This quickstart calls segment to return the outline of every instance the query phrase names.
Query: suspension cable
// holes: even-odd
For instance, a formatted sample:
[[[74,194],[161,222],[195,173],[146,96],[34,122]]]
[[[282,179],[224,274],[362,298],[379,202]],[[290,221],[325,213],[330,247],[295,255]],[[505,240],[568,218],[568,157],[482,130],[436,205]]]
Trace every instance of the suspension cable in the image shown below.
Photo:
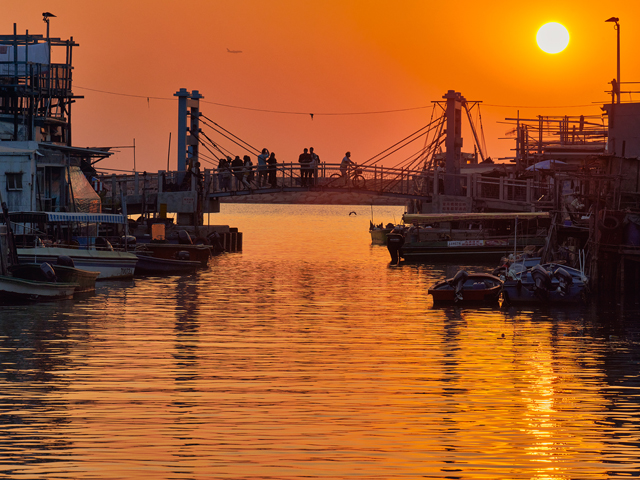
[[[254,147],[252,145],[238,137],[217,123],[206,116],[202,115],[200,116],[204,118],[215,125],[222,130],[249,147],[255,151],[258,155],[262,152],[261,151]],[[209,125],[209,126],[215,130],[215,128]]]

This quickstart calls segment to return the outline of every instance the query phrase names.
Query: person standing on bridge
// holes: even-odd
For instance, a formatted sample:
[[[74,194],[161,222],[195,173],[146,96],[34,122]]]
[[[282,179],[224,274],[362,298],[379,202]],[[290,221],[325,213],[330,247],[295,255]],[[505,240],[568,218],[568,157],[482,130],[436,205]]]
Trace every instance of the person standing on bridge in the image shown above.
[[[268,175],[270,187],[274,189],[277,188],[277,161],[274,152],[271,152],[269,159],[267,160],[268,168]]]
[[[311,156],[305,147],[303,152],[299,157],[300,168],[301,176],[300,174],[301,182],[301,186],[308,186],[310,178],[311,167],[310,166],[311,160]]]
[[[269,156],[269,150],[263,147],[261,155],[257,156],[257,185],[259,189],[263,186],[266,186],[267,180],[267,160]]]
[[[249,155],[244,155],[243,159],[244,165],[244,182],[248,188],[252,189],[255,173],[253,169],[253,164]]]
[[[235,190],[243,190],[243,180],[244,174],[243,170],[244,164],[240,157],[236,156],[234,160],[232,161],[231,166],[235,179]]]
[[[340,169],[341,175],[344,180],[346,186],[348,183],[348,170],[353,166],[355,166],[355,163],[350,159],[351,153],[347,151],[340,165]]]
[[[311,185],[317,185],[318,170],[318,166],[320,162],[319,156],[314,152],[314,148],[310,147],[309,153],[311,158],[310,167],[310,175],[309,179]]]

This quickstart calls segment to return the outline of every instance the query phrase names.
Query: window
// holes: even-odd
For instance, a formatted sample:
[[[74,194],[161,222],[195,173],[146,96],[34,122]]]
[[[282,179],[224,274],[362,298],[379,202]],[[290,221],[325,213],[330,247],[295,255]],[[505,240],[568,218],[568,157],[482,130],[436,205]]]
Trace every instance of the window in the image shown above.
[[[12,190],[22,190],[22,180],[23,172],[17,173],[6,173],[6,178],[7,190],[11,191]]]

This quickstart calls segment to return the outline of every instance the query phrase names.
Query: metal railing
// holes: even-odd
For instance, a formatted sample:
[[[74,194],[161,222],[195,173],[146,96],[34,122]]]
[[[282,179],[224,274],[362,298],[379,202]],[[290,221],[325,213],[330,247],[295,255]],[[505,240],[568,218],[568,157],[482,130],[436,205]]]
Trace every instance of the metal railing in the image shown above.
[[[275,166],[276,179],[275,190],[302,189],[339,190],[347,189],[382,195],[386,194],[430,198],[445,194],[445,189],[452,195],[470,197],[476,200],[490,200],[534,204],[540,206],[552,206],[554,197],[554,183],[529,179],[515,179],[504,176],[494,177],[478,174],[449,174],[438,172],[392,168],[380,166],[358,166],[348,169],[344,176],[339,164],[322,163],[312,170],[308,180],[304,180],[299,163],[280,163]],[[115,198],[119,198],[121,192],[125,195],[153,194],[161,192],[198,190],[210,196],[226,196],[235,192],[256,193],[274,190],[268,181],[269,169],[266,170],[266,178],[263,185],[259,185],[259,172],[255,165],[251,171],[227,169],[206,169],[196,175],[188,172],[160,171],[156,174],[142,174],[103,176],[102,180],[111,197],[115,185]]]

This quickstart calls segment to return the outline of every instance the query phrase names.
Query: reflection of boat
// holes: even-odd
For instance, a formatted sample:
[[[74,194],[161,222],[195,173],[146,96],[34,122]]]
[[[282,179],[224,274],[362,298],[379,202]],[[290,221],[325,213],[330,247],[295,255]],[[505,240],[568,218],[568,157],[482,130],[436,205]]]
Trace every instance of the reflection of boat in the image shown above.
[[[138,261],[135,268],[135,275],[175,275],[193,272],[202,267],[201,261],[196,261],[185,259],[178,259],[160,258],[141,253],[137,253]]]
[[[518,271],[510,270],[503,285],[503,295],[506,303],[577,303],[586,300],[586,295],[588,288],[588,279],[581,270],[554,263],[535,265],[529,269]]]
[[[429,288],[428,293],[432,295],[434,302],[497,302],[502,288],[502,282],[499,278],[489,274],[483,273],[470,274],[463,270],[461,270],[452,278],[441,282]]]
[[[527,212],[523,213],[469,213],[447,214],[404,214],[404,223],[412,225],[401,230],[397,228],[389,234],[388,246],[392,259],[400,257],[406,260],[420,260],[436,258],[440,260],[457,260],[462,256],[498,261],[503,255],[523,250],[526,246],[541,247],[545,245],[548,227],[550,223],[549,214],[545,212]],[[391,242],[391,235],[402,235],[402,241]]]

